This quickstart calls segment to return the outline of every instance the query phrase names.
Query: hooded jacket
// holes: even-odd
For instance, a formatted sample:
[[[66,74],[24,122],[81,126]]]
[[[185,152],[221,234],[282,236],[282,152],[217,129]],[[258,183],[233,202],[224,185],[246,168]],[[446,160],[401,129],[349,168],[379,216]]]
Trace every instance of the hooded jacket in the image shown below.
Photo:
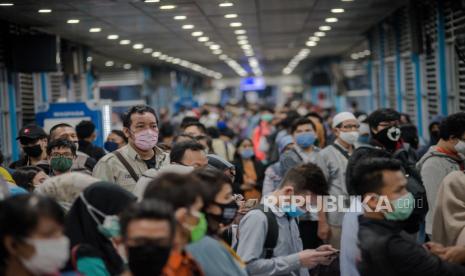
[[[426,234],[432,234],[433,212],[436,205],[436,200],[440,184],[447,175],[453,171],[460,170],[460,164],[464,161],[462,160],[438,151],[436,146],[432,146],[420,160],[417,164],[417,169],[420,173],[426,191],[429,207],[430,207],[425,219],[426,225]]]

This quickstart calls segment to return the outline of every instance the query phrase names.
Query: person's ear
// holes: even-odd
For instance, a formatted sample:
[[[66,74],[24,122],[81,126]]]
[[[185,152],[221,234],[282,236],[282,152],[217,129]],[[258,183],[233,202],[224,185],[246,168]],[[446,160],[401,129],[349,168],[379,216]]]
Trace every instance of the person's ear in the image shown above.
[[[289,185],[287,185],[283,187],[283,194],[289,196],[294,195],[294,187]]]
[[[95,140],[97,136],[95,131],[94,131],[91,136],[91,140]]]
[[[379,200],[380,198],[378,194],[373,193],[369,193],[364,196],[364,201],[372,211],[376,210],[376,208],[378,205]]]
[[[20,243],[16,240],[10,235],[9,235],[5,237],[4,238],[3,242],[5,246],[5,248],[9,254],[15,256],[19,256],[27,259],[31,257],[31,256],[35,254],[35,248],[29,245]]]
[[[371,133],[375,134],[379,133],[378,132],[377,128],[379,127],[372,128],[374,127],[370,127],[370,129]]]
[[[123,127],[123,131],[126,137],[126,138],[130,138],[131,135],[130,132],[129,128],[125,127]]]
[[[179,208],[176,210],[174,215],[176,220],[177,221],[182,224],[183,223],[186,221],[187,217],[187,208],[183,207],[181,208]]]

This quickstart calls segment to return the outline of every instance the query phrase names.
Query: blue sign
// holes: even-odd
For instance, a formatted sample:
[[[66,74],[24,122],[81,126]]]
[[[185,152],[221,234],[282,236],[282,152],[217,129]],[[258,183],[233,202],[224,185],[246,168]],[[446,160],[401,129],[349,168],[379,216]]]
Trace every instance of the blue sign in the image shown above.
[[[61,123],[67,123],[74,127],[82,120],[90,120],[95,124],[97,137],[94,143],[96,145],[102,147],[104,139],[103,135],[102,110],[91,109],[85,102],[76,102],[74,103],[51,103],[45,111],[36,114],[36,121],[38,125],[42,126],[47,133],[55,125]]]

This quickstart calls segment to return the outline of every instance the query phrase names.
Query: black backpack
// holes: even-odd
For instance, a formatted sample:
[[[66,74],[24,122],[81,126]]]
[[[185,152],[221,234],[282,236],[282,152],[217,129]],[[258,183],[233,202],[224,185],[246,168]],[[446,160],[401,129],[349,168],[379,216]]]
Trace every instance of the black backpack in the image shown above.
[[[274,253],[274,248],[276,247],[279,234],[279,227],[275,216],[272,211],[266,212],[265,211],[265,207],[263,204],[259,204],[258,206],[253,209],[259,210],[266,216],[268,228],[264,244],[263,249],[265,253],[265,259],[269,259],[273,257]],[[239,239],[234,248],[237,252],[237,247],[240,241]]]

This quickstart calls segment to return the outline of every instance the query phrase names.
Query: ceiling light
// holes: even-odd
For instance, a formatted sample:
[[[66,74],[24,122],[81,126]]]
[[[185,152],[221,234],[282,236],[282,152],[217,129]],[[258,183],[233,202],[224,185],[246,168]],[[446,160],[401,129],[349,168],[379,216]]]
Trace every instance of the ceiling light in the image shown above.
[[[93,27],[95,28],[91,28],[90,27],[89,32],[94,33],[101,32],[102,29],[97,27]]]
[[[241,27],[242,25],[242,23],[240,22],[232,22],[228,25],[230,25],[230,27]]]
[[[143,2],[148,3],[157,3],[161,1],[159,0],[146,0]]]
[[[220,61],[221,60],[224,60],[228,58],[227,55],[223,54],[219,56]]]
[[[324,37],[326,35],[325,32],[315,32],[314,35],[318,37]]]
[[[15,4],[11,3],[0,3],[0,6],[4,6],[4,7],[8,6],[12,6]]]
[[[114,65],[114,62],[112,61],[106,61],[105,64],[106,67],[110,67]]]
[[[329,23],[334,23],[338,21],[338,19],[333,17],[329,18],[326,18],[325,21]]]
[[[212,54],[218,55],[222,54],[222,50],[218,49],[211,52],[214,53]]]
[[[331,27],[329,26],[320,26],[319,29],[321,31],[327,31],[331,30]]]
[[[174,64],[179,64],[181,60],[178,58],[174,58],[172,62]]]
[[[132,68],[132,65],[130,64],[124,64],[123,67],[124,69],[128,70]]]
[[[370,50],[364,50],[363,53],[365,55],[370,55],[371,54]]]
[[[111,40],[115,40],[119,38],[119,36],[115,34],[110,34],[112,35],[108,35],[107,38],[107,39]]]
[[[317,45],[317,43],[313,41],[308,41],[307,43],[306,41],[306,46],[313,47]]]
[[[254,53],[252,52],[245,52],[245,55],[249,57],[254,55]]]
[[[237,40],[246,40],[249,38],[245,35],[239,35],[238,37],[237,35]]]
[[[173,20],[185,20],[187,17],[183,15],[180,15],[172,17],[175,19]]]
[[[212,45],[211,45],[208,47],[212,50],[217,50],[221,48],[220,45],[214,44]]]
[[[233,32],[237,35],[241,35],[246,34],[246,31],[241,29],[242,30],[236,30]]]
[[[161,52],[154,52],[153,51],[152,56],[156,58],[156,57],[160,57],[162,54]]]
[[[351,58],[356,60],[357,59],[359,58],[359,55],[355,53],[353,53],[352,55],[351,53]]]
[[[203,32],[199,31],[195,31],[197,32],[193,32],[191,35],[195,37],[200,36],[204,35],[203,34]]]
[[[214,42],[210,41],[209,41],[205,43],[206,46],[210,46],[214,44]]]
[[[330,10],[332,11],[330,12],[335,13],[343,13],[345,10],[341,8],[335,8]]]
[[[343,2],[353,2],[355,0],[340,0]]]
[[[237,44],[242,45],[250,43],[247,41],[249,40],[241,40],[237,42],[239,43]]]
[[[251,49],[251,46],[247,44],[246,45],[242,45],[241,48],[245,50],[250,49]]]
[[[192,29],[196,26],[189,24],[185,25],[184,26],[183,24],[182,29]]]
[[[316,41],[314,42],[320,41],[320,38],[315,36],[313,36],[308,39],[311,41]]]
[[[232,7],[234,4],[230,2],[223,2],[219,4],[219,7]]]
[[[177,7],[174,5],[163,5],[159,7],[161,10],[169,10],[174,9]]]
[[[209,39],[209,37],[199,37],[197,40],[200,42],[207,42]]]
[[[236,18],[239,16],[236,14],[227,14],[223,17],[228,18]]]
[[[153,49],[151,48],[144,48],[142,52],[148,54],[153,52]]]
[[[168,56],[164,54],[163,54],[159,56],[159,59],[162,60],[166,60]]]
[[[137,43],[138,44],[134,44],[133,47],[135,49],[141,49],[145,46],[143,44]]]
[[[50,13],[53,11],[50,9],[39,9],[38,12],[41,13]]]
[[[92,62],[93,58],[90,56],[89,56],[86,58],[87,62]]]
[[[168,62],[172,62],[174,58],[172,57],[167,57],[166,60]]]
[[[78,19],[70,19],[66,21],[68,22],[66,23],[71,24],[77,24],[81,21]]]
[[[131,41],[129,40],[121,40],[119,44],[123,45],[127,45],[131,43]]]

